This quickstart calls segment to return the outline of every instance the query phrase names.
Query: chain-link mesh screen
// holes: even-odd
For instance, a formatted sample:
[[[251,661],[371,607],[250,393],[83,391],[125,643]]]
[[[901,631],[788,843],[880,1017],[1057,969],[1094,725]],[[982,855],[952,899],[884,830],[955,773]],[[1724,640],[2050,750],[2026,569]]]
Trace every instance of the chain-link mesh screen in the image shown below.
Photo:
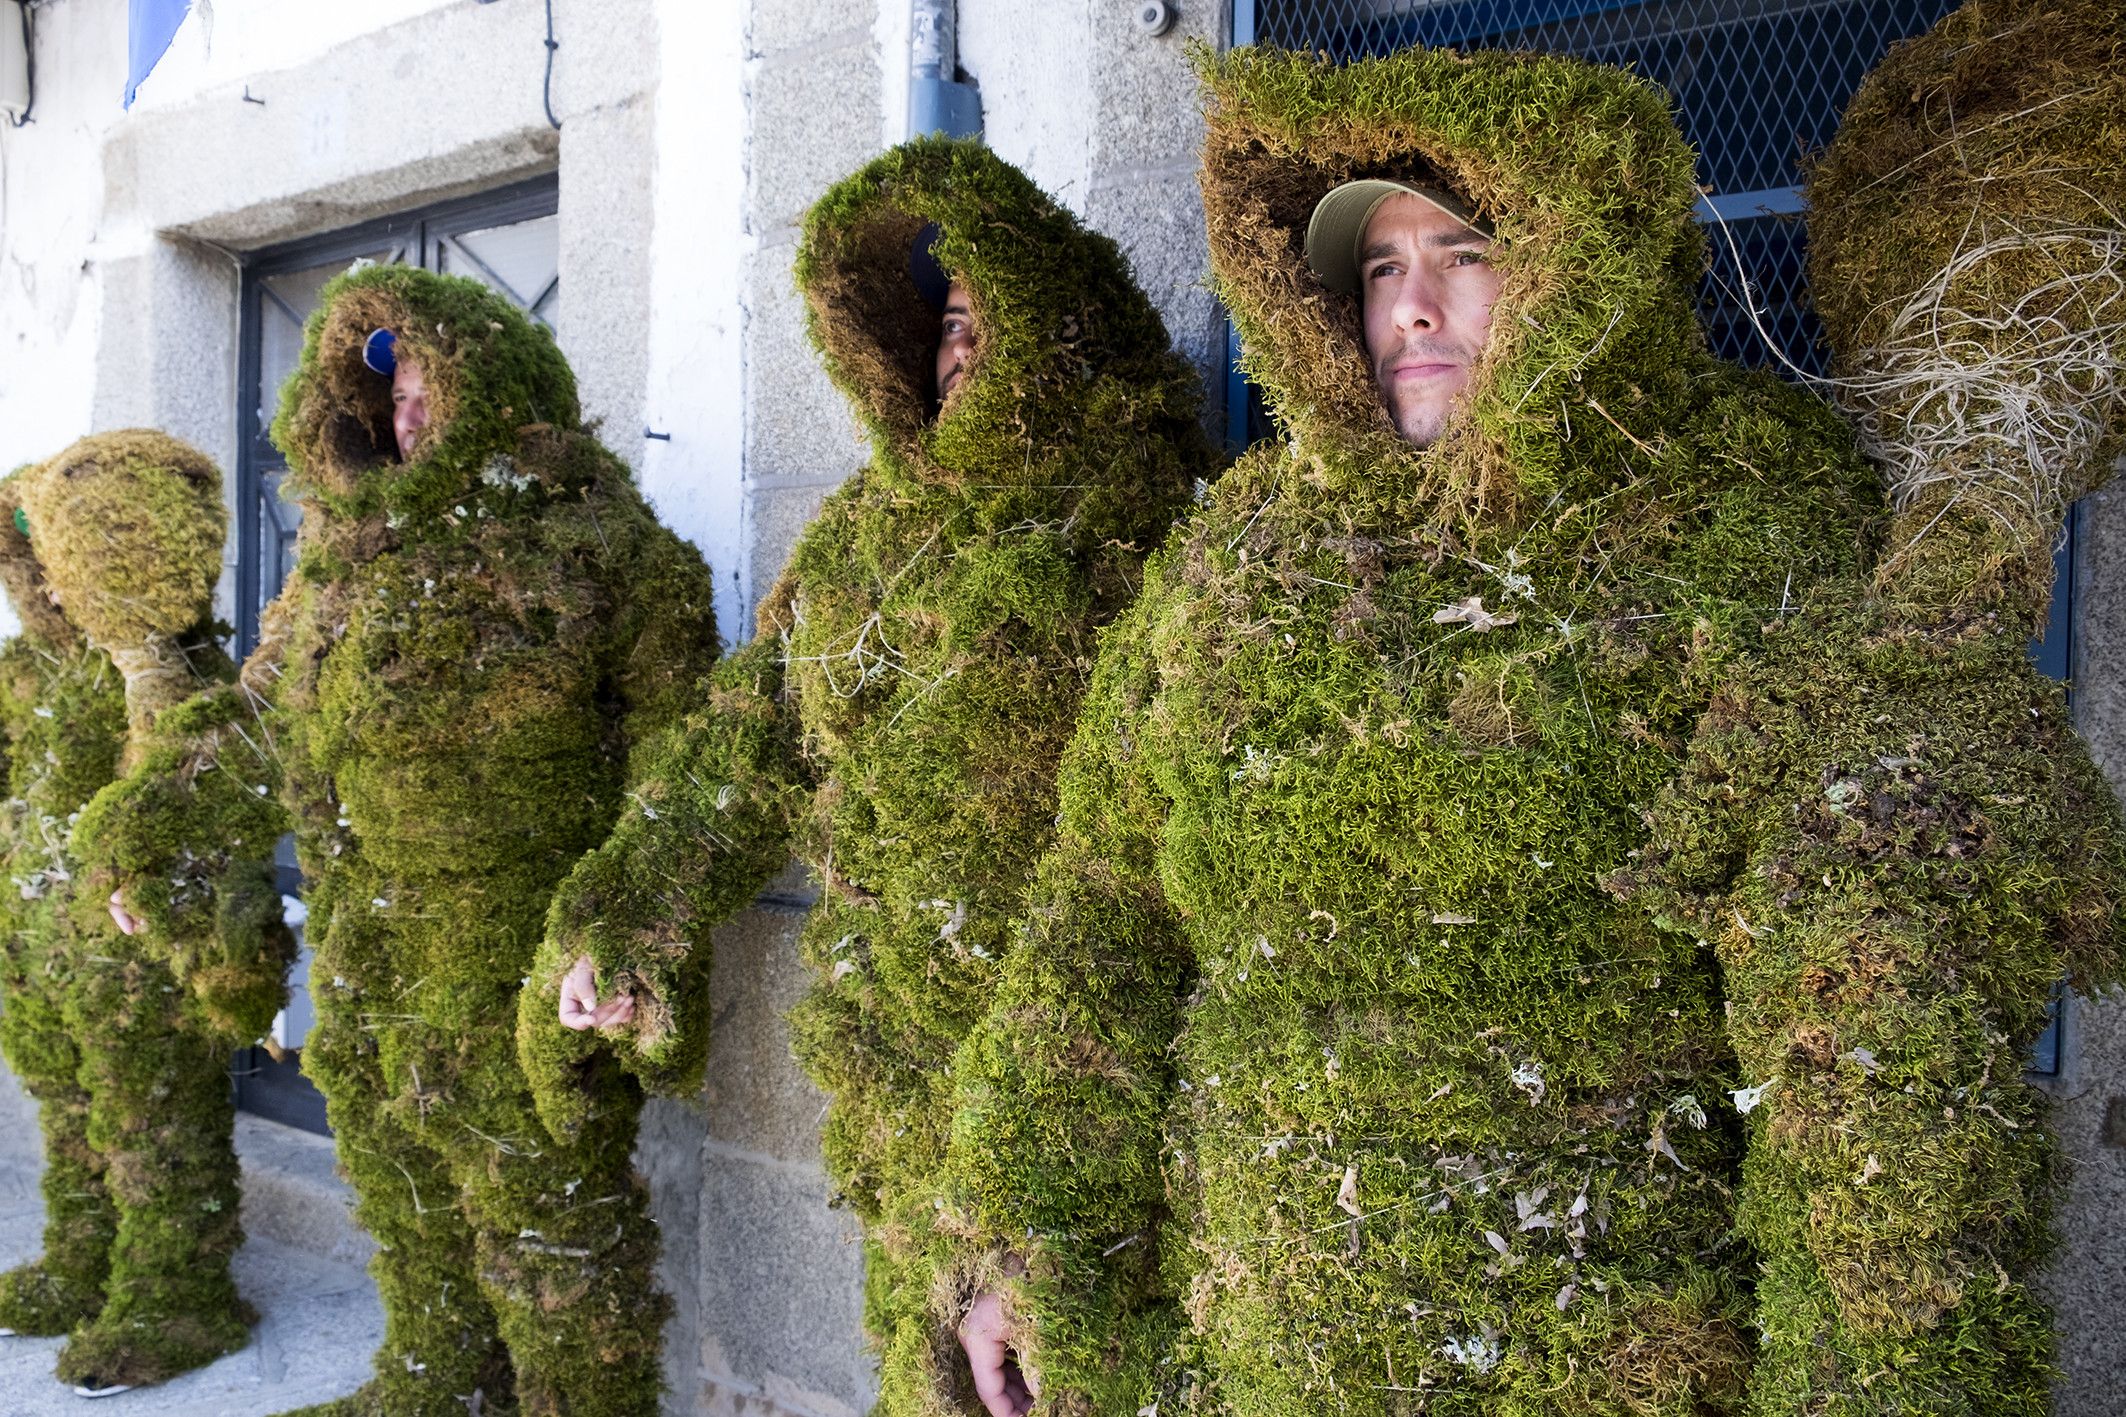
[[[1375,55],[1415,45],[1564,51],[1633,70],[1664,86],[1675,99],[1681,127],[1700,153],[1701,181],[1718,194],[1790,187],[1800,180],[1795,159],[1827,142],[1859,80],[1880,60],[1890,43],[1928,28],[1954,7],[1954,0],[1634,0],[1257,0],[1254,42],[1286,48],[1321,50],[1339,59]]]
[[[1932,27],[1957,0],[1340,0],[1239,0],[1234,9],[1235,41],[1323,52],[1338,60],[1376,55],[1411,46],[1498,47],[1572,53],[1630,69],[1664,86],[1674,98],[1679,125],[1700,154],[1700,181],[1727,228],[1710,230],[1708,273],[1700,293],[1700,314],[1715,352],[1746,364],[1784,370],[1756,324],[1802,369],[1820,371],[1823,355],[1805,289],[1805,231],[1798,211],[1799,161],[1829,140],[1856,86],[1895,41]],[[1259,410],[1251,410],[1249,435],[1263,432]]]

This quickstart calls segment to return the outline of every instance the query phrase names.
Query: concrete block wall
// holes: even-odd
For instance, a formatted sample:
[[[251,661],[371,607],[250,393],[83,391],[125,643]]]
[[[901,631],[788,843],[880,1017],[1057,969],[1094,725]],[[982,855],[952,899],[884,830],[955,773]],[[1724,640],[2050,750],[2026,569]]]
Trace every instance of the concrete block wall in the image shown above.
[[[853,1417],[869,1409],[874,1390],[873,1366],[862,1337],[860,1228],[831,1205],[818,1140],[826,1101],[793,1063],[783,1016],[808,983],[794,951],[810,884],[794,870],[759,904],[717,932],[709,1084],[695,1105],[701,1127],[695,1204],[697,1337],[693,1389],[673,1392],[674,1410],[730,1416]],[[733,634],[750,633],[752,616],[823,497],[861,466],[867,450],[847,404],[826,377],[806,336],[791,271],[802,215],[823,190],[883,149],[885,83],[876,0],[754,0],[745,7],[746,172],[737,281],[743,324],[740,608]]]
[[[2063,1072],[2051,1088],[2056,1100],[2051,1122],[2073,1170],[2056,1218],[2063,1243],[2046,1279],[2057,1317],[2061,1379],[2056,1392],[2056,1417],[2112,1417],[2118,1410],[2126,1375],[2126,1196],[2126,994],[2071,999],[2065,1005]],[[2114,788],[2126,798],[2126,483],[2116,485],[2083,501],[2075,551],[2076,608],[2073,709],[2076,724]]]
[[[750,103],[748,219],[753,245],[739,279],[747,297],[747,615],[772,585],[796,538],[824,496],[862,464],[864,452],[856,422],[827,379],[804,334],[802,304],[792,284],[792,264],[803,213],[827,187],[878,153],[883,146],[882,94],[884,81],[873,0],[754,0],[747,74]]]
[[[1207,0],[1183,0],[1175,26],[1159,38],[1146,38],[1125,21],[1133,7],[1089,2],[1090,110],[1098,115],[1085,216],[1091,225],[1117,238],[1131,261],[1138,280],[1161,310],[1175,343],[1204,373],[1207,417],[1217,421],[1222,409],[1226,351],[1224,318],[1208,288],[1208,244],[1196,174],[1203,124],[1185,48],[1191,40],[1222,47],[1226,36],[1224,6]]]
[[[847,1213],[829,1206],[830,1188],[819,1157],[819,1128],[826,1100],[794,1067],[783,1017],[808,983],[795,961],[795,943],[804,908],[796,903],[754,908],[717,933],[712,1006],[714,1029],[708,1086],[700,1102],[707,1122],[698,1203],[700,1245],[700,1400],[688,1410],[733,1417],[771,1412],[800,1417],[854,1417],[868,1410],[874,1390],[872,1363],[861,1334],[862,1251],[860,1229]]]

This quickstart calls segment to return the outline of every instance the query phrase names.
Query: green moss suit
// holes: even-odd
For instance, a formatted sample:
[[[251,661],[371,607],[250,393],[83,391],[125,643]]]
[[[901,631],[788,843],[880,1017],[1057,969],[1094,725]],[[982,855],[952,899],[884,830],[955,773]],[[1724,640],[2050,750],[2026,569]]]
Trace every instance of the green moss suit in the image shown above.
[[[121,936],[67,838],[86,802],[116,777],[170,700],[234,677],[210,616],[224,522],[219,473],[203,455],[161,434],[134,429],[89,437],[5,484],[0,563],[24,630],[0,652],[0,727],[7,762],[5,971],[0,1036],[10,1065],[40,1104],[45,1132],[46,1235],[43,1257],[0,1278],[0,1323],[24,1333],[70,1333],[57,1365],[60,1378],[96,1386],[160,1382],[243,1346],[252,1314],[238,1296],[228,1266],[242,1239],[227,1057],[271,1023],[289,953],[276,898],[247,969],[173,955],[156,938]],[[241,997],[264,1005],[232,1010],[228,987],[242,974]],[[33,533],[25,538],[11,518],[23,506]]]
[[[1693,162],[1658,91],[1626,74],[1560,58],[1418,51],[1345,66],[1248,49],[1208,62],[1209,130],[1202,171],[1217,283],[1286,437],[1251,451],[1147,568],[1145,594],[1110,630],[1061,778],[1061,823],[988,1018],[961,1050],[950,1177],[973,1258],[1017,1253],[1028,1273],[1004,1287],[1043,1412],[1703,1415],[1742,1407],[1755,1343],[1754,1258],[1733,1232],[1744,1136],[1721,968],[1712,951],[1610,886],[1649,839],[1648,815],[1722,681],[1798,594],[1862,565],[1878,494],[1837,412],[1799,390],[1711,359],[1692,311],[1703,238],[1693,219]],[[1428,450],[1407,446],[1380,409],[1353,299],[1324,292],[1300,254],[1314,202],[1344,179],[1432,174],[1461,189],[1496,225],[1501,294],[1458,421]]]
[[[1640,876],[1646,902],[1717,949],[1732,1010],[1729,1028],[1752,1106],[1737,1221],[1760,1258],[1752,1405],[1760,1413],[2049,1413],[2053,1323],[2033,1283],[2047,1250],[2061,1159],[2046,1129],[2046,1094],[2022,1082],[2023,1065],[2062,975],[2089,989],[2118,980],[2126,845],[2113,792],[2072,730],[2062,686],[2040,678],[2025,648],[2042,629],[2067,505],[2107,480],[2126,433],[2117,303],[2126,272],[2126,13],[2113,4],[1984,0],[1894,51],[1856,94],[1841,132],[1811,172],[1811,285],[1835,354],[1833,394],[1851,413],[1895,509],[1866,577],[1813,588],[1724,686],[1693,735],[1683,774],[1662,796]]]
[[[222,840],[234,781],[272,788],[293,823],[306,886],[317,1020],[302,1065],[322,1090],[361,1222],[375,1235],[387,1330],[374,1381],[332,1412],[460,1417],[468,1404],[527,1413],[638,1414],[657,1410],[659,1333],[668,1303],[650,1281],[658,1241],[630,1161],[641,1091],[618,1071],[596,1079],[593,1116],[567,1145],[540,1127],[513,1045],[516,1004],[554,888],[612,829],[635,750],[683,712],[692,683],[716,656],[709,573],[696,552],[657,522],[623,466],[583,428],[571,374],[548,333],[473,282],[387,266],[355,272],[328,286],[274,428],[305,511],[297,569],[264,618],[261,645],[244,667],[243,694],[187,705],[162,757],[100,799],[81,829],[140,912],[178,932],[209,909],[225,932],[241,874],[187,872],[200,842]],[[418,360],[426,375],[432,424],[412,459],[399,463],[391,440],[390,381],[362,367],[363,339],[379,326],[398,331],[398,358]]]
[[[546,1114],[566,1134],[582,1111],[571,1071],[610,1059],[652,1077],[687,1077],[705,1049],[706,928],[745,903],[794,848],[822,882],[800,946],[814,985],[791,1019],[799,1058],[831,1097],[823,1137],[830,1176],[867,1228],[868,1324],[882,1351],[881,1412],[913,1412],[951,1362],[927,1321],[936,1182],[950,1125],[949,1058],[995,986],[1033,863],[1052,836],[1054,765],[1078,709],[1099,631],[1137,590],[1143,558],[1215,463],[1198,428],[1198,384],[1116,250],[980,145],[929,139],[895,149],[830,190],[808,215],[796,268],[814,342],[871,437],[871,464],[825,502],[760,615],[758,636],[720,668],[701,705],[631,793],[638,809],[563,891],[521,1023],[529,1068],[554,1077]],[[930,385],[940,320],[909,278],[910,246],[927,222],[937,226],[936,259],[967,286],[978,338],[967,375],[937,411]],[[612,1053],[553,1024],[556,979],[581,952],[595,957],[603,991],[633,990],[638,1021]]]

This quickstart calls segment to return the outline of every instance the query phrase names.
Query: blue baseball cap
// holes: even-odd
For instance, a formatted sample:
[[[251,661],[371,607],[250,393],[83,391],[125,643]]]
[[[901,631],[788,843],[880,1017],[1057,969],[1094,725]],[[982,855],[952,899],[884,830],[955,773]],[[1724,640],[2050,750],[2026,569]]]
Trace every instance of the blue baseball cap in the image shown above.
[[[941,234],[939,228],[933,223],[924,226],[911,245],[907,270],[921,297],[936,310],[942,311],[947,303],[951,278],[935,257],[931,247]]]
[[[396,370],[395,335],[390,329],[380,328],[373,331],[366,339],[363,346],[363,361],[366,367],[379,374],[389,377],[394,375]]]

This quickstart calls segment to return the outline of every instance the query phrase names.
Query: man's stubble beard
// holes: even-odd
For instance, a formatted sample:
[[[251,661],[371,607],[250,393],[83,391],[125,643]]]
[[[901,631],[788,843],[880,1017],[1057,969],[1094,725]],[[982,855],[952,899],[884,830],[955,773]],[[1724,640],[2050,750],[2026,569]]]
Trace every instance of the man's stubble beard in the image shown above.
[[[1469,350],[1449,341],[1417,336],[1406,341],[1379,357],[1374,364],[1375,382],[1392,423],[1404,441],[1419,449],[1429,448],[1444,433],[1455,402],[1467,388],[1467,372],[1473,362]],[[1390,380],[1389,371],[1394,364],[1412,355],[1427,359],[1451,361],[1464,371],[1462,384],[1441,407],[1417,409],[1406,412],[1398,405],[1401,400]]]

